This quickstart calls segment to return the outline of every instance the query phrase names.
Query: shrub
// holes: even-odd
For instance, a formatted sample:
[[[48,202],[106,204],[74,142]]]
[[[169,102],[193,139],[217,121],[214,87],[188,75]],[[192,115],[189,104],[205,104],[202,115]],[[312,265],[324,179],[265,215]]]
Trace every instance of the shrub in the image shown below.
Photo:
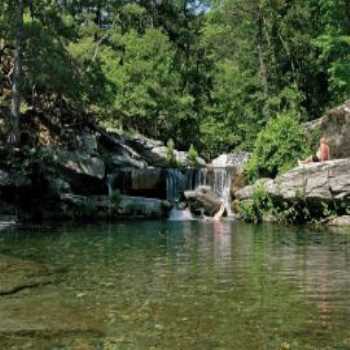
[[[177,163],[175,151],[175,147],[174,142],[172,139],[169,139],[167,143],[167,147],[166,158],[170,166],[177,167],[178,164]]]
[[[297,160],[304,157],[310,152],[304,131],[297,118],[293,113],[283,113],[272,119],[268,122],[266,126],[259,134],[255,143],[253,154],[245,169],[250,181],[254,181],[261,177],[276,177],[279,173],[287,171],[297,164]]]
[[[191,143],[191,145],[187,153],[187,157],[190,163],[194,166],[198,165],[198,156],[199,156],[197,151],[193,145]]]
[[[253,194],[252,199],[241,203],[240,206],[240,215],[243,220],[247,222],[254,223],[259,223],[263,221],[264,213],[268,212],[272,207],[272,203],[270,197],[266,191],[263,185],[258,185],[255,190]]]

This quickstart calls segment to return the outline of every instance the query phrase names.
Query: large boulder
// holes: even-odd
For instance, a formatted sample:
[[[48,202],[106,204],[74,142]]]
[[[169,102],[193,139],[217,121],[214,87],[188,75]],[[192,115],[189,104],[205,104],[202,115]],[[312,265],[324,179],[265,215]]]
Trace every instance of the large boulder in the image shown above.
[[[54,153],[53,158],[60,170],[65,181],[69,183],[71,188],[74,193],[86,195],[95,194],[93,195],[106,194],[107,192],[107,187],[105,183],[106,169],[104,161],[100,158],[96,156],[92,156],[81,152],[58,151]]]
[[[130,218],[153,219],[159,219],[167,217],[172,206],[169,202],[162,200],[150,198],[137,197],[127,196],[121,196],[121,200],[119,204],[118,214],[122,217]]]
[[[207,186],[199,186],[196,190],[190,191],[185,191],[184,196],[191,210],[195,214],[204,214],[210,216],[214,216],[219,210],[222,205],[222,200]]]
[[[250,153],[241,151],[243,152],[234,152],[226,154],[223,154],[213,160],[210,164],[210,166],[218,168],[219,167],[225,168],[230,167],[235,168],[236,172],[240,172],[243,170],[244,166],[249,159],[250,157]]]
[[[330,161],[319,163],[313,163],[297,167],[273,180],[265,180],[262,184],[265,190],[271,197],[287,201],[304,200],[315,203],[327,203],[331,202],[350,203],[350,158]],[[235,195],[236,199],[245,200],[250,199],[259,182],[253,186],[246,187],[236,192]]]
[[[77,175],[81,175],[99,179],[101,180],[104,179],[106,170],[103,160],[97,157],[78,152],[61,151],[57,153],[57,163],[61,165],[64,169],[71,173],[73,173]]]
[[[329,111],[321,118],[305,124],[306,129],[308,133],[314,133],[325,136],[328,140],[330,145],[331,159],[337,159],[350,157],[350,100],[342,105]]]
[[[147,160],[151,164],[155,166],[164,167],[168,167],[173,165],[169,163],[168,154],[168,150],[167,146],[161,145],[163,146],[158,146],[151,149],[146,149],[141,153]],[[174,157],[178,166],[183,167],[194,166],[193,162],[188,157],[187,152],[182,151],[174,150]],[[206,164],[205,160],[198,156],[195,163],[196,166],[205,166]]]
[[[130,168],[143,169],[147,167],[147,162],[140,157],[133,157],[129,154],[125,152],[120,152],[122,153],[118,153],[112,154],[108,162],[109,169],[113,172],[117,169],[124,168]]]
[[[169,164],[168,153],[168,149],[162,141],[151,139],[141,135],[134,135],[132,136],[124,137],[124,141],[127,145],[131,147],[141,155],[147,162],[150,165],[158,167],[168,167],[173,165]],[[191,166],[193,165],[191,161],[188,157],[187,152],[182,151],[174,150],[174,154],[177,164],[182,167]],[[201,157],[197,157],[196,161],[196,165],[201,166],[205,166],[206,162]]]

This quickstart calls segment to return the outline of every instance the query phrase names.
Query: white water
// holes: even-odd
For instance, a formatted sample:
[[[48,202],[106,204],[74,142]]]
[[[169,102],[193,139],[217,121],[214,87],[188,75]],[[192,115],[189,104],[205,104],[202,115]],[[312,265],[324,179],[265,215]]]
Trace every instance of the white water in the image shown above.
[[[234,168],[221,166],[222,167],[217,167],[205,168],[197,170],[188,170],[182,171],[178,169],[168,169],[167,178],[167,199],[172,203],[177,203],[180,199],[182,193],[187,190],[194,190],[200,186],[209,186],[223,201],[228,216],[232,216],[231,203],[231,185],[233,178]],[[189,210],[180,210],[176,208],[171,211],[170,220],[191,220],[193,218]],[[225,162],[226,158],[221,160]],[[223,165],[221,161],[219,165]]]
[[[196,188],[203,185],[211,187],[212,191],[218,195],[222,200],[225,206],[228,216],[232,216],[231,203],[232,203],[231,196],[231,186],[233,179],[234,168],[230,167],[215,167],[211,168],[206,168],[200,170],[196,177]]]
[[[173,208],[170,213],[168,221],[189,221],[194,220],[194,219],[191,212],[188,208],[182,210],[175,208]]]

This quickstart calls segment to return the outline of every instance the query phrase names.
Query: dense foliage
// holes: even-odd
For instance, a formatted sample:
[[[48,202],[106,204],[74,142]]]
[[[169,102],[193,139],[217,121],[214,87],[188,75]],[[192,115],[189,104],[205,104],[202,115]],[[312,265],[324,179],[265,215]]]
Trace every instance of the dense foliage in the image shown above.
[[[252,150],[259,131],[279,113],[291,113],[301,120],[308,120],[319,116],[327,108],[348,98],[350,93],[350,6],[348,0],[206,0],[137,0],[66,0],[62,1],[34,0],[3,0],[0,4],[0,105],[9,107],[13,93],[13,86],[18,86],[22,96],[21,108],[34,107],[60,116],[64,108],[95,114],[105,125],[137,131],[164,141],[173,138],[176,147],[186,150],[192,145],[209,157],[236,148]],[[13,70],[16,52],[22,56],[22,70]],[[24,11],[18,11],[21,3]]]
[[[269,120],[265,128],[258,134],[253,153],[247,165],[246,169],[249,180],[255,180],[260,177],[274,177],[279,173],[289,170],[296,165],[298,159],[303,159],[310,151],[307,146],[307,142],[304,131],[294,114],[282,114],[274,118]]]

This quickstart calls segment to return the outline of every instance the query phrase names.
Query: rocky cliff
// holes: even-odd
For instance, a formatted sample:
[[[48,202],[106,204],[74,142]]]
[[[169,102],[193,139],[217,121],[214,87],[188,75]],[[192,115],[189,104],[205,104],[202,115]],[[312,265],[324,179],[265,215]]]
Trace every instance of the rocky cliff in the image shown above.
[[[326,137],[329,141],[332,159],[350,158],[350,100],[342,105],[328,111],[325,115],[318,119],[305,124],[306,129],[308,134],[312,134],[320,136],[322,135]]]
[[[18,213],[22,219],[57,219],[136,218],[160,218],[166,216],[170,206],[166,199],[166,168],[175,166],[182,170],[192,166],[204,166],[206,162],[202,158],[190,159],[185,152],[174,149],[170,158],[168,148],[160,141],[150,139],[138,134],[129,135],[116,130],[107,130],[88,119],[64,126],[54,124],[43,115],[38,113],[27,117],[31,122],[21,136],[21,145],[17,148],[9,147],[4,141],[0,148],[0,214]],[[40,135],[32,139],[31,134]]]
[[[235,198],[242,202],[253,200],[255,192],[260,191],[265,192],[272,200],[276,207],[283,207],[287,210],[294,206],[300,205],[301,210],[307,209],[311,216],[310,219],[314,218],[312,214],[321,217],[325,217],[329,215],[341,215],[350,213],[350,158],[317,163],[313,163],[297,167],[275,179],[261,179],[253,185],[245,187],[239,190],[235,194]]]

